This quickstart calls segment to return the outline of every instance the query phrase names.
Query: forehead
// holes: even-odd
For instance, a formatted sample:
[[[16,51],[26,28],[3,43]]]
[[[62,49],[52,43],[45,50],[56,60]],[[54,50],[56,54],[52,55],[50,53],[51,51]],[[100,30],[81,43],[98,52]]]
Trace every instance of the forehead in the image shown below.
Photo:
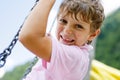
[[[80,20],[82,19],[78,17],[80,16],[76,16],[76,19],[75,16],[71,14],[67,14],[67,15],[61,13],[58,18],[61,19],[62,18],[68,21],[70,21],[71,24],[78,24],[86,28],[90,28],[90,23],[88,23],[83,20]]]
[[[58,18],[62,13],[63,18],[64,17],[68,15],[72,16],[70,17],[78,21],[80,20],[81,22],[81,20],[86,22],[89,23],[90,23],[91,18],[86,11],[82,10],[83,9],[75,10],[68,9],[64,7],[65,8],[61,8],[58,13]]]
[[[64,11],[60,12],[58,17],[62,17],[63,18],[68,17],[73,19],[74,21],[81,22],[81,21],[86,23],[90,23],[88,19],[85,18],[83,14],[79,13],[70,12],[66,10],[67,11]]]

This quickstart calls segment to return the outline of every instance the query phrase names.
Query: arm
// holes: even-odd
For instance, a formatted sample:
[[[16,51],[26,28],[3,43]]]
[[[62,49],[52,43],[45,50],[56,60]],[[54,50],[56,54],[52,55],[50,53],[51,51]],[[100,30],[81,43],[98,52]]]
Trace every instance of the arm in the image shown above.
[[[49,13],[52,7],[55,2],[55,0],[40,0],[31,12],[27,19],[26,20],[20,32],[19,37],[19,41],[28,49],[36,55],[48,61],[49,61],[51,56],[52,44],[51,39],[47,36],[46,35],[46,28],[48,19]]]

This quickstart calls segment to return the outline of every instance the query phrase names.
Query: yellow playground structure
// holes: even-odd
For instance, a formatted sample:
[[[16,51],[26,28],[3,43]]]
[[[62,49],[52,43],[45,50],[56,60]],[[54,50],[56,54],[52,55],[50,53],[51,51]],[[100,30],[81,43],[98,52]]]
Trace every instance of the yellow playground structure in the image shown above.
[[[99,61],[95,60],[93,60],[92,63],[92,67],[90,73],[90,80],[120,80],[120,70],[116,69],[105,64]]]

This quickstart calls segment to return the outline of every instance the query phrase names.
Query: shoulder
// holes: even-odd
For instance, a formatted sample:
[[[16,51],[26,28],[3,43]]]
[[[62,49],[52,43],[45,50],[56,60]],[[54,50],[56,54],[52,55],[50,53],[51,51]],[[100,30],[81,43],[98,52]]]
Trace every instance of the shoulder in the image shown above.
[[[65,45],[61,43],[57,40],[53,38],[52,39],[52,53],[60,53],[64,54],[64,53],[68,55],[82,55],[83,54],[84,56],[85,52],[87,55],[91,49],[92,51],[93,47],[91,45],[87,45],[87,44],[83,46],[76,46],[72,45],[72,46]]]
[[[83,47],[74,46],[70,46],[62,44],[60,42],[53,38],[52,41],[52,49],[51,58],[50,62],[58,61],[62,60],[63,62],[67,61],[71,61],[68,63],[72,63],[74,61],[82,61],[84,58],[85,60],[89,59],[89,50],[93,49],[91,48],[93,47],[89,45],[81,46]]]

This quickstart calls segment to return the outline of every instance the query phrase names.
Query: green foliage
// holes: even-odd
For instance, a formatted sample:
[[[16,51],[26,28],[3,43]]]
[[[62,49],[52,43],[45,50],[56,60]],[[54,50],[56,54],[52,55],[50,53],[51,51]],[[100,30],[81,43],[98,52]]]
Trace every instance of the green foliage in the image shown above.
[[[120,9],[117,10],[117,11],[106,18],[103,24],[105,26],[103,26],[101,34],[99,35],[97,40],[96,47],[96,56],[95,58],[100,61],[104,63],[109,65],[110,66],[120,69],[120,62],[119,64],[120,60]],[[28,62],[27,64],[16,67],[13,71],[9,72],[8,71],[2,79],[0,79],[1,80],[21,80],[22,77],[26,69],[30,64]]]
[[[28,68],[29,63],[25,63],[27,64],[15,67],[13,71],[7,72],[3,78],[1,79],[0,80],[21,80],[25,71],[26,71],[27,66]]]
[[[100,61],[109,65],[110,66],[120,69],[120,62],[119,64],[120,60],[120,9],[118,9],[118,10],[106,18],[103,24],[104,26],[102,28],[101,34],[99,35],[97,40],[96,47],[96,56],[95,58]]]
[[[26,70],[28,73],[28,68],[30,70],[33,66],[34,65],[35,65],[38,60],[38,58],[36,57],[32,60],[31,60],[24,64],[16,67],[12,70],[14,71],[9,72],[8,71],[2,79],[0,79],[1,80],[21,80],[25,75],[26,77]]]

